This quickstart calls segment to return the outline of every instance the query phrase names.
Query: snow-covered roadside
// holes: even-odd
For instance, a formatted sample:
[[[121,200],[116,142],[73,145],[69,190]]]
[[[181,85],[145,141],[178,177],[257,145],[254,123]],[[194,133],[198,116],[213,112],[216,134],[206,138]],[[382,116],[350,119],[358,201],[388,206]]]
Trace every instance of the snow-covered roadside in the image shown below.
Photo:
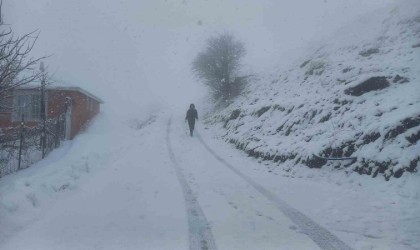
[[[314,44],[304,57],[290,58],[290,62],[272,71],[272,75],[264,74],[256,76],[248,86],[247,90],[227,107],[210,115],[208,122],[225,129],[225,138],[230,142],[254,157],[277,163],[282,167],[291,169],[300,164],[313,168],[340,168],[344,171],[351,170],[387,180],[400,177],[406,172],[415,172],[420,162],[420,48],[418,44],[420,36],[420,2],[408,0],[400,2],[376,12],[342,28],[332,36],[327,38],[320,44]],[[329,161],[325,158],[341,158],[352,157],[354,161]]]
[[[108,168],[110,163],[119,158],[136,140],[129,140],[140,127],[147,125],[135,120],[128,122],[120,120],[106,112],[99,114],[89,127],[86,132],[78,136],[72,141],[66,142],[59,148],[54,151],[45,159],[24,170],[0,179],[0,245],[15,235],[14,234],[50,212],[52,206],[58,201],[81,192],[80,186],[90,182],[92,177]],[[145,116],[138,119],[142,121],[148,121]]]
[[[207,126],[201,132],[210,146],[219,154],[224,156],[226,160],[245,174],[252,177],[255,181],[276,194],[291,205],[330,230],[355,249],[420,249],[420,174],[408,174],[404,177],[387,182],[358,174],[351,171],[347,173],[340,170],[332,171],[328,169],[310,169],[303,165],[297,166],[288,173],[281,168],[276,168],[274,164],[258,161],[253,158],[247,157],[247,154],[234,148],[234,146],[224,142],[222,138],[224,131],[219,130],[212,126]]]

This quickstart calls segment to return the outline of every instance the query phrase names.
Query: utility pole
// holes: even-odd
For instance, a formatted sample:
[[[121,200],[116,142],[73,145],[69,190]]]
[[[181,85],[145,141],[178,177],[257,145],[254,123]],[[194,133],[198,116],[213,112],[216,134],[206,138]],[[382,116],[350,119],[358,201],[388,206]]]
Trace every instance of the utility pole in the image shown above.
[[[46,140],[46,115],[45,108],[46,110],[45,103],[45,99],[46,101],[45,94],[46,76],[44,64],[42,61],[40,64],[40,71],[42,72],[41,77],[41,98],[40,103],[41,101],[40,110],[41,119],[43,123],[43,124],[41,136],[42,152],[42,158],[46,157],[45,156]]]
[[[18,170],[22,169],[21,168],[22,151],[23,145],[24,135],[24,115],[22,112],[20,127],[21,125],[20,132],[20,138],[19,147],[18,164]]]

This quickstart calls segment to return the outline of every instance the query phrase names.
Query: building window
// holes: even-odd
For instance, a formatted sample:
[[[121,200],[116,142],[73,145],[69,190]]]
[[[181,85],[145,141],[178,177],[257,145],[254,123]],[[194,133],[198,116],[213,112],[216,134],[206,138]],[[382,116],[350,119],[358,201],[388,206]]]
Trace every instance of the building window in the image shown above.
[[[12,109],[13,104],[12,103],[13,98],[0,96],[0,113],[10,113]]]
[[[88,103],[87,107],[89,112],[92,112],[93,108],[93,102],[91,98],[89,96],[87,99],[87,105]]]
[[[39,94],[29,94],[25,95],[18,95],[16,105],[17,103],[16,110],[16,118],[19,119],[24,115],[25,120],[37,120],[40,118],[41,108],[41,99]]]
[[[89,108],[90,112],[93,112],[93,105],[94,103],[92,99],[90,99]]]

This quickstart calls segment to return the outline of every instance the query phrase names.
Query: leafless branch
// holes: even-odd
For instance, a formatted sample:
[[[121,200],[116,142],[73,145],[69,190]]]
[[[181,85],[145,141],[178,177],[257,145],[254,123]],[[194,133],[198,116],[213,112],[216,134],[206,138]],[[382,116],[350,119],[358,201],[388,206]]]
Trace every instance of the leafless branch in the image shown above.
[[[14,88],[27,84],[38,79],[41,75],[41,73],[37,71],[35,66],[46,57],[34,58],[29,56],[34,47],[39,36],[39,32],[35,31],[26,34],[20,37],[15,37],[11,29],[0,33],[0,96],[7,91],[9,91]],[[34,37],[33,34],[37,34]]]

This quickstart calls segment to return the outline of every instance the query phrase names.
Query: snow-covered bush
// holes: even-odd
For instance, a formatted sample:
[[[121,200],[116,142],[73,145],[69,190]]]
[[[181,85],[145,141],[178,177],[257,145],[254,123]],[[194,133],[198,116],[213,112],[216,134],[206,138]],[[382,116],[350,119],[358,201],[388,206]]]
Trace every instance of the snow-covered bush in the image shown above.
[[[315,75],[320,75],[324,72],[326,65],[327,64],[323,61],[319,60],[313,60],[309,62],[305,68],[305,74],[306,76]]]

